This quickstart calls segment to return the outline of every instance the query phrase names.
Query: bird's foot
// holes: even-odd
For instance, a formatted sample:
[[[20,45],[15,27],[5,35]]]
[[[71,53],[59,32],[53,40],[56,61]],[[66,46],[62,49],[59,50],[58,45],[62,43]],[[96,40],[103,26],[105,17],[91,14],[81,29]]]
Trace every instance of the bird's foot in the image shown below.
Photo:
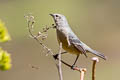
[[[52,56],[55,58],[53,59],[57,60],[58,59],[58,55],[60,54],[56,54]]]
[[[75,67],[77,66],[73,65],[71,67],[72,70],[75,70]]]

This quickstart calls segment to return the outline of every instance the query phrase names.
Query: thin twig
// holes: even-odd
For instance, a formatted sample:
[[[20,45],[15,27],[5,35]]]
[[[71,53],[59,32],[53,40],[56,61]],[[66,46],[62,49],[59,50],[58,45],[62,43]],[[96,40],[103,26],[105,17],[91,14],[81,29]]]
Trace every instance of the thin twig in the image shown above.
[[[80,80],[84,80],[84,76],[87,70],[86,68],[82,68],[74,67],[73,69],[80,72]]]
[[[59,80],[63,80],[62,70],[61,63],[61,54],[62,50],[61,52],[62,48],[62,43],[60,43],[60,46],[58,58],[59,63],[57,64],[56,65],[58,70],[59,76]]]
[[[76,66],[77,67],[72,67],[74,68],[72,69],[80,72],[80,80],[84,80],[85,71],[86,73],[87,69],[85,68],[80,68]],[[70,68],[73,66],[67,63],[62,60],[59,60],[59,58],[56,59],[58,60]]]
[[[96,63],[100,61],[99,60],[97,57],[93,57],[92,59],[93,63],[92,68],[92,80],[95,80],[95,75],[96,67]]]
[[[84,80],[84,76],[86,71],[86,68],[83,68],[79,71],[81,72],[80,76],[80,80]]]
[[[39,32],[39,34],[37,36],[32,33],[33,30],[32,30],[34,26],[35,20],[34,22],[34,17],[33,16],[29,14],[30,15],[25,16],[25,17],[27,20],[28,24],[28,28],[30,36],[34,39],[46,50],[47,50],[47,55],[49,52],[52,56],[53,54],[54,53],[50,50],[52,49],[50,49],[37,38],[42,35],[40,34],[44,32],[45,32],[51,28],[54,28],[56,26],[52,25],[53,27],[48,28],[47,26],[46,29],[45,29],[41,32]],[[44,36],[43,35],[43,37],[44,37]]]

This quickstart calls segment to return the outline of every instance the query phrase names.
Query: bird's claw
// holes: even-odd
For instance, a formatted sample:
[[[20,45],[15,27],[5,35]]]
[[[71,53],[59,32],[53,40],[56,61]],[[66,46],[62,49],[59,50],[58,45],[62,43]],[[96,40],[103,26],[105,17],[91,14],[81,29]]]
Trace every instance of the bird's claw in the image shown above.
[[[71,67],[72,70],[75,70],[75,67],[77,66],[73,65]]]
[[[55,60],[58,59],[58,55],[60,54],[57,54],[53,55],[53,56]]]

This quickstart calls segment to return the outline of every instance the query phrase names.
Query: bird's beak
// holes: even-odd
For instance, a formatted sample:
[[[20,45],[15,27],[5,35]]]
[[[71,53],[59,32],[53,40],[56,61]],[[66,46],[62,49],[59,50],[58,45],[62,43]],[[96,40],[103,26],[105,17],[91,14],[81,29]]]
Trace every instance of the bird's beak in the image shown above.
[[[52,14],[48,14],[53,17],[55,15]]]

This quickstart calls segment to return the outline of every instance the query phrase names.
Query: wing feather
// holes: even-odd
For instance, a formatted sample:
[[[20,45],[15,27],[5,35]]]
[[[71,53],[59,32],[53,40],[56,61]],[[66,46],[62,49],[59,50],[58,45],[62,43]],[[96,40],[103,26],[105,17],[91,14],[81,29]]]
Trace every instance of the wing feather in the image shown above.
[[[86,52],[86,51],[83,46],[79,39],[77,38],[69,37],[69,41],[71,45],[72,45],[81,52],[87,57]]]

